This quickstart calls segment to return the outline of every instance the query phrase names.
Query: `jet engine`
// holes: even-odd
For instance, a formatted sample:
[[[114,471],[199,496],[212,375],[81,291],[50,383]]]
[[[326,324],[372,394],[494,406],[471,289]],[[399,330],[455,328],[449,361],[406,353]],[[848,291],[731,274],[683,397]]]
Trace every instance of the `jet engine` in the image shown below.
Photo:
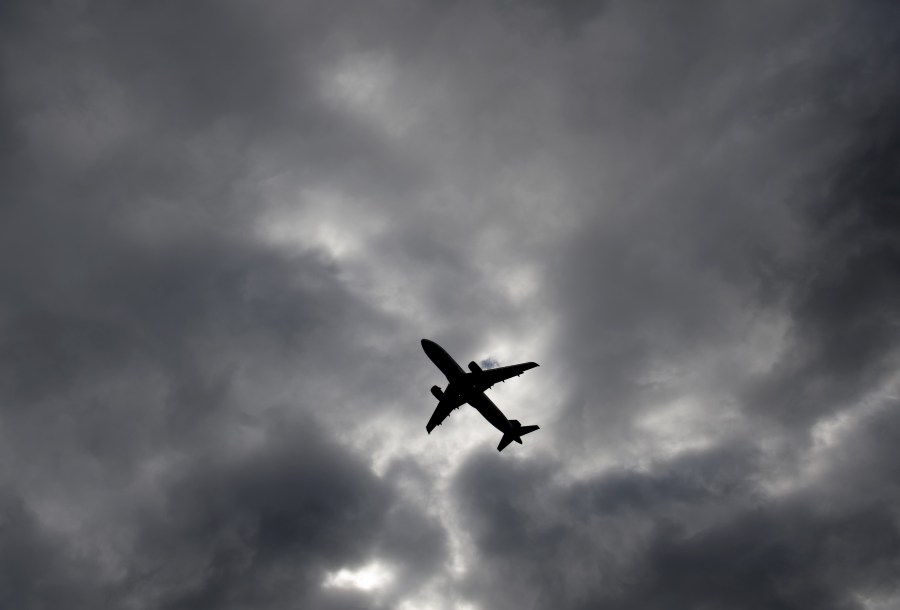
[[[436,398],[440,401],[443,397],[443,392],[439,386],[436,385],[431,388],[431,392],[435,398]]]
[[[471,361],[468,365],[469,370],[474,373],[477,373],[482,371],[481,367],[474,361]]]

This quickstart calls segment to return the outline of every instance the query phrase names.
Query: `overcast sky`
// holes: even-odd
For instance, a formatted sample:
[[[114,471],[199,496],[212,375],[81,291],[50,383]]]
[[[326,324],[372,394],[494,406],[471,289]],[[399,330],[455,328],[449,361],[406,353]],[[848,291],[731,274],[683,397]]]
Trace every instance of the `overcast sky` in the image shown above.
[[[900,600],[900,6],[881,0],[564,1],[256,0],[121,2],[4,1],[0,23],[0,608],[513,610],[522,608],[892,610]],[[423,336],[438,341],[460,362],[542,365],[488,393],[507,416],[542,428],[498,454],[499,433],[467,406],[428,436],[424,428],[436,404],[428,388],[446,381],[420,349]]]

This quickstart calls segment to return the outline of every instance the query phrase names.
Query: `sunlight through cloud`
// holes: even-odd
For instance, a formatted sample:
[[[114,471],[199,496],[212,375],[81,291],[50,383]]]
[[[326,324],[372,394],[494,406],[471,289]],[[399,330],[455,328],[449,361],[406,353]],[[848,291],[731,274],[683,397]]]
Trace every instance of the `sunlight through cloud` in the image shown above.
[[[327,574],[323,586],[330,588],[351,589],[356,589],[364,591],[370,591],[383,588],[393,580],[393,573],[384,565],[377,561],[365,565],[355,570],[346,568]]]

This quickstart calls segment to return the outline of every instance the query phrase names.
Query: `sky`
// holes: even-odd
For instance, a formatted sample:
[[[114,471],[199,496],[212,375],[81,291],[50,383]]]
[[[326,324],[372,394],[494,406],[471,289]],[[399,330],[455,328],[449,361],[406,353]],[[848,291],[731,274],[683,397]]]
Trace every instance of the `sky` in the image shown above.
[[[635,0],[577,1],[249,0],[128,2],[12,0],[0,7],[0,602],[3,608],[504,610],[525,608],[890,610],[900,605],[900,216],[900,6],[883,0]],[[421,350],[421,338],[435,339],[458,361],[500,366],[536,360],[541,366],[487,393],[507,416],[541,429],[498,454],[499,432],[466,406],[428,436],[424,427],[437,403],[428,388],[446,381]]]

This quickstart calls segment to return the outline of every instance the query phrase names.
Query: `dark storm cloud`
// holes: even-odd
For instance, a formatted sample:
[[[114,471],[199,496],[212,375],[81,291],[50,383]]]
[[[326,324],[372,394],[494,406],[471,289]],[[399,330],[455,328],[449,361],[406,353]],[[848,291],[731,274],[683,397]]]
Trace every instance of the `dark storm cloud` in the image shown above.
[[[800,272],[805,276],[793,292],[792,316],[795,321],[790,347],[773,372],[754,389],[750,399],[760,409],[774,417],[803,422],[855,402],[898,370],[896,327],[900,310],[900,289],[896,280],[900,267],[900,210],[897,199],[900,185],[900,129],[894,111],[900,90],[887,90],[871,116],[860,117],[859,139],[835,168],[833,176],[823,176],[828,191],[805,209],[816,238],[809,260]],[[888,48],[897,48],[897,39]]]
[[[894,57],[898,34],[895,9],[878,4],[832,7],[839,19],[798,9],[772,23],[767,9],[695,3],[671,13],[648,2],[640,11],[620,8],[620,19],[648,28],[655,43],[631,48],[629,68],[618,88],[598,86],[609,74],[598,69],[596,84],[575,83],[570,116],[582,130],[577,187],[588,201],[579,227],[552,266],[561,326],[550,361],[569,372],[568,397],[556,436],[562,454],[627,454],[642,416],[687,394],[706,417],[736,407],[745,423],[724,434],[737,450],[719,446],[672,458],[661,449],[649,473],[615,470],[578,483],[565,483],[565,467],[536,460],[512,466],[491,456],[475,456],[459,472],[454,493],[472,538],[479,568],[461,586],[468,598],[496,607],[706,607],[861,608],[896,594],[898,534],[890,441],[866,445],[867,434],[889,437],[897,414],[892,401],[859,430],[818,450],[816,425],[838,412],[856,412],[896,374],[896,142]],[[769,315],[783,325],[785,338],[751,349],[764,366],[731,352]],[[826,470],[782,495],[770,493],[770,481],[809,468]],[[619,159],[604,157],[600,131],[615,140],[621,129],[637,142],[617,142]],[[620,87],[631,87],[629,110],[602,101]],[[623,169],[617,176],[604,173],[607,162]],[[783,436],[790,439],[784,449],[771,450]],[[826,451],[828,458],[811,457],[806,451]],[[621,124],[604,123],[606,111]]]
[[[184,608],[243,607],[248,604],[274,608],[323,603],[330,608],[330,597],[342,597],[321,588],[327,572],[367,562],[374,555],[384,561],[400,563],[411,582],[405,583],[412,590],[442,553],[442,530],[396,496],[388,485],[372,475],[362,462],[324,439],[323,429],[308,420],[274,430],[264,448],[244,458],[216,463],[199,463],[169,486],[159,509],[145,519],[131,559],[134,567],[133,590],[126,592],[159,607]]]
[[[4,4],[0,113],[0,473],[4,485],[0,601],[14,607],[371,607],[467,601],[479,607],[697,607],[854,608],[895,595],[898,556],[896,450],[897,206],[897,12],[886,3],[806,2],[410,3],[406,2],[182,2]],[[442,437],[423,435],[429,400],[420,337],[438,337],[454,355],[498,365],[532,335],[542,353],[530,354],[557,385],[525,400],[545,401],[540,437],[505,454],[462,452],[466,422]],[[324,585],[327,575],[373,561],[389,566],[392,581],[371,593]],[[285,229],[278,244],[259,227]]]
[[[97,603],[162,608],[232,608],[253,604],[271,608],[294,607],[299,603],[328,607],[372,607],[364,596],[322,588],[327,572],[369,561],[373,555],[399,566],[406,592],[416,589],[443,552],[443,532],[433,521],[422,516],[368,470],[360,460],[323,437],[321,428],[311,420],[282,424],[270,431],[265,446],[238,457],[203,456],[179,469],[159,490],[153,503],[132,508],[138,528],[129,545],[103,549],[103,554],[115,553],[117,579],[104,578],[95,558],[80,556],[72,542],[43,530],[20,497],[6,492],[2,503],[4,580],[0,584],[0,598],[9,606],[28,608],[66,604],[72,607],[96,607]]]
[[[11,418],[42,419],[44,431],[61,418],[61,396],[76,400],[65,408],[80,429],[75,439],[91,431],[93,449],[107,456],[105,442],[128,452],[128,443],[186,435],[228,402],[238,374],[257,374],[289,357],[300,370],[340,359],[332,350],[343,344],[349,318],[371,328],[391,326],[343,288],[334,265],[316,252],[297,253],[286,259],[253,241],[259,195],[249,177],[254,143],[269,142],[289,118],[304,144],[322,155],[330,146],[341,161],[325,162],[331,172],[345,160],[374,140],[327,109],[315,95],[305,95],[309,72],[305,45],[324,44],[321,38],[289,36],[277,15],[237,4],[219,10],[198,6],[181,9],[167,3],[143,8],[81,6],[19,7],[17,28],[7,24],[12,36],[4,42],[6,116],[3,121],[14,135],[9,153],[12,170],[4,183],[2,237],[2,384]],[[307,149],[289,157],[298,164],[313,158]],[[311,17],[331,19],[310,7]],[[116,379],[128,388],[116,395]]]
[[[463,466],[455,482],[459,503],[483,569],[469,577],[461,589],[474,599],[488,599],[492,608],[543,606],[611,608],[725,607],[742,608],[806,608],[861,608],[860,599],[895,592],[900,544],[892,493],[869,495],[848,506],[818,503],[819,497],[792,496],[772,501],[754,490],[760,462],[744,452],[715,449],[657,465],[651,472],[616,471],[573,484],[558,480],[558,468],[530,460],[512,468],[488,453],[474,456]]]
[[[354,175],[373,186],[393,161],[370,134],[326,107],[312,88],[311,62],[327,42],[326,24],[340,17],[312,6],[259,11],[252,5],[77,6],[60,4],[10,6],[3,46],[3,179],[0,280],[0,356],[5,480],[23,497],[7,514],[9,569],[0,597],[15,607],[128,604],[134,607],[234,607],[247,602],[292,608],[301,598],[320,607],[369,607],[369,595],[321,588],[326,572],[377,559],[390,563],[404,594],[415,591],[439,562],[444,548],[440,528],[331,440],[328,427],[291,426],[248,457],[235,456],[245,430],[252,436],[270,425],[261,414],[274,406],[335,416],[348,406],[315,401],[325,374],[350,364],[345,350],[359,339],[354,323],[375,333],[391,331],[395,324],[348,292],[333,261],[316,251],[279,254],[256,241],[257,193],[253,150],[281,150],[286,154],[267,173],[294,162],[318,177],[371,160]],[[71,560],[66,549],[97,548],[114,566]],[[164,461],[164,486],[148,483],[145,474]],[[302,378],[302,396],[271,380]],[[146,484],[164,499],[142,507]],[[308,25],[305,34],[287,23]]]
[[[0,561],[4,573],[0,580],[0,602],[9,607],[31,608],[54,607],[89,608],[104,604],[106,600],[104,584],[88,561],[78,556],[77,551],[69,547],[64,540],[42,528],[35,516],[14,489],[4,488],[0,494]]]
[[[717,400],[745,402],[748,409],[810,424],[810,418],[856,399],[890,370],[891,333],[885,332],[897,307],[889,278],[894,266],[889,223],[880,222],[879,236],[869,230],[875,206],[886,211],[892,188],[891,126],[873,116],[888,117],[897,87],[889,77],[897,35],[891,8],[870,4],[852,9],[834,4],[834,15],[791,9],[772,26],[766,8],[691,5],[719,27],[707,28],[698,22],[662,19],[667,10],[644,8],[661,20],[651,22],[666,43],[636,50],[634,72],[651,91],[633,97],[655,105],[621,112],[631,137],[646,138],[619,149],[625,171],[596,186],[588,176],[581,185],[594,188],[584,196],[601,201],[620,194],[625,198],[583,223],[554,266],[563,325],[558,337],[560,357],[572,372],[571,426],[601,419],[611,439],[647,404],[683,393],[686,380],[711,392],[726,390]],[[726,350],[746,339],[761,318],[773,314],[787,318],[789,346],[781,356],[771,344],[772,369],[757,378],[746,374],[747,363],[729,362]],[[721,353],[713,379],[697,379],[695,360]],[[579,123],[601,120],[586,110],[573,112]],[[587,138],[585,147],[602,150],[602,145]],[[596,87],[586,90],[599,98],[606,92]],[[753,386],[735,397],[735,386]],[[607,130],[616,139],[619,126]]]

